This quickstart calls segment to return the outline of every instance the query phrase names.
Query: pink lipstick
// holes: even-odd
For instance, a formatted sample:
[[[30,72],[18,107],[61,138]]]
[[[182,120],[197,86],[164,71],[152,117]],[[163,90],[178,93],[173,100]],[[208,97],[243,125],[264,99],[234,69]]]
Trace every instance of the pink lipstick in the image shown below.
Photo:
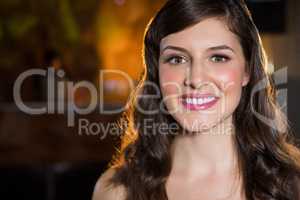
[[[216,104],[219,99],[220,98],[215,95],[211,94],[185,94],[181,96],[180,100],[182,104],[186,109],[195,111],[200,110],[204,110],[208,109],[212,107]]]

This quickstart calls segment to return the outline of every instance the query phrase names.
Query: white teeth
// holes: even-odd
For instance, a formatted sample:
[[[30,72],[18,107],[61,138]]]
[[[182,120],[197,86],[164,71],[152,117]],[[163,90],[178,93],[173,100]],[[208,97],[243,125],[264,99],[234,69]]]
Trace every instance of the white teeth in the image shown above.
[[[201,104],[199,105],[203,104],[213,101],[215,98],[216,97],[207,97],[203,98],[185,98],[185,102],[189,104]]]
[[[193,98],[192,101],[193,104],[197,104],[197,99],[195,98]]]

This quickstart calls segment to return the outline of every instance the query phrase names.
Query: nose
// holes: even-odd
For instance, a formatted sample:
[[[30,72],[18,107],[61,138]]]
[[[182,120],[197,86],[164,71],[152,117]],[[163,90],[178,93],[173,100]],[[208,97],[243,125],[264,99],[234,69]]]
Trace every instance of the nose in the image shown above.
[[[190,87],[194,89],[197,89],[204,85],[209,84],[209,78],[207,70],[203,66],[194,64],[187,70],[184,81],[184,85],[187,87]]]

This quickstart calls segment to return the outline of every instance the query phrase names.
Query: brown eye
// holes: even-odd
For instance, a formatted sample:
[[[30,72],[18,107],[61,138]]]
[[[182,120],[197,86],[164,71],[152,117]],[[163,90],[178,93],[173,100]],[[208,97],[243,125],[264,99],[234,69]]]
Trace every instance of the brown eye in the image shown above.
[[[215,55],[211,57],[211,61],[217,63],[223,62],[227,62],[229,59],[229,57],[228,56],[220,55]]]
[[[173,56],[171,57],[166,60],[166,62],[171,64],[174,65],[182,64],[186,62],[185,58],[178,56]]]

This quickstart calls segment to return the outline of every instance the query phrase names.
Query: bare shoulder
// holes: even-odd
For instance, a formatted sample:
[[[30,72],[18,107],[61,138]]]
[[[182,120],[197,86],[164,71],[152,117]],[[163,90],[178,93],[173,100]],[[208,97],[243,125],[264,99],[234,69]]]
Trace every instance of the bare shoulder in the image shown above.
[[[125,200],[126,196],[125,195],[125,188],[121,186],[117,186],[117,187],[114,186],[109,184],[108,181],[114,174],[115,173],[115,169],[108,169],[101,175],[96,184],[94,188],[94,190],[92,200]]]

